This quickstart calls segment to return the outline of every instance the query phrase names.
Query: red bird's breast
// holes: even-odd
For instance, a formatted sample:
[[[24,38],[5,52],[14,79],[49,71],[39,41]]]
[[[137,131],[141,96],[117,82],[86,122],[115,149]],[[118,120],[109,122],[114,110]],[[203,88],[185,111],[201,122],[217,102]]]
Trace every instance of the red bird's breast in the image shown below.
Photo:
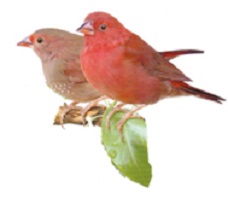
[[[81,59],[82,67],[84,74],[90,83],[98,90],[102,93],[115,100],[119,100],[125,103],[138,104],[147,104],[156,102],[159,98],[160,91],[161,87],[160,82],[157,78],[147,75],[145,70],[141,67],[135,66],[135,65],[140,63],[134,63],[133,64],[134,60],[129,59],[124,59],[124,49],[120,47],[116,48],[110,48],[106,50],[101,49],[91,50],[84,48],[81,54]]]

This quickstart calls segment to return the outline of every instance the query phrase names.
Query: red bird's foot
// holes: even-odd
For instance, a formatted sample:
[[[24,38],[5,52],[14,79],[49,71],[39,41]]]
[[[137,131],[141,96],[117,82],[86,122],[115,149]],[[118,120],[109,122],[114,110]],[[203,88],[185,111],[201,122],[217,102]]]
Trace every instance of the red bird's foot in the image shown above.
[[[127,112],[128,111],[121,108],[127,104],[121,103],[123,104],[119,104],[111,110],[108,114],[106,118],[106,128],[109,129],[110,129],[110,122],[111,118],[116,112],[121,111]]]
[[[60,118],[59,118],[61,126],[62,126],[63,129],[64,127],[64,118],[69,111],[76,108],[75,104],[76,105],[79,103],[75,101],[74,101],[69,105],[68,105],[64,103],[64,108],[60,115]]]
[[[108,98],[107,96],[102,96],[90,102],[86,107],[82,109],[81,114],[83,122],[83,125],[87,124],[86,123],[86,117],[88,113],[89,110],[95,106],[97,106],[99,102]]]
[[[128,119],[135,118],[142,119],[144,122],[145,120],[146,119],[138,115],[126,117],[126,116],[128,113],[117,123],[117,128],[121,138],[122,138],[123,142],[124,141],[123,132],[122,133],[123,126]]]
[[[117,128],[122,139],[123,141],[123,127],[126,121],[131,118],[139,118],[145,120],[144,118],[138,115],[134,115],[135,112],[141,109],[147,105],[140,105],[138,106],[132,110],[126,113],[123,117],[117,124]]]
[[[128,112],[123,116],[123,118],[118,122],[117,127],[118,131],[123,141],[124,139],[122,130],[123,128],[123,126],[128,119],[133,118],[139,118],[145,120],[144,118],[138,115],[135,116],[134,113],[139,110],[146,106],[147,105],[140,105],[133,109],[134,110],[128,111],[121,108],[127,104],[120,104],[118,105],[110,111],[106,118],[106,128],[109,129],[110,129],[110,122],[111,118],[116,112],[120,111]]]

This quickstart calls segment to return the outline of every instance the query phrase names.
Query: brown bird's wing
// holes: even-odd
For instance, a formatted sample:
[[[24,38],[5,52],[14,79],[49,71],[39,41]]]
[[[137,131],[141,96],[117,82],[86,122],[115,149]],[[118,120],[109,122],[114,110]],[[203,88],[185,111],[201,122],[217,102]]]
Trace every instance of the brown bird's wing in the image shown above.
[[[67,78],[68,78],[69,82],[76,83],[88,82],[84,76],[81,68],[80,57],[80,53],[84,42],[83,41],[83,37],[73,34],[67,34],[64,41],[64,46],[66,46],[66,48],[62,49],[62,52],[60,56],[61,59],[64,60],[64,73]]]
[[[138,64],[142,66],[146,71],[149,74],[165,80],[184,81],[191,81],[191,79],[186,76],[170,62],[162,57],[162,56],[138,36],[134,34],[132,34],[126,44],[127,47],[125,51],[125,57],[127,57],[133,61],[135,62],[139,62]]]
[[[67,62],[65,66],[64,73],[70,82],[78,83],[85,82],[87,81],[83,74],[80,63],[80,55],[76,55],[74,56],[79,56],[77,57],[79,58],[75,57],[71,59],[67,59],[66,62]]]

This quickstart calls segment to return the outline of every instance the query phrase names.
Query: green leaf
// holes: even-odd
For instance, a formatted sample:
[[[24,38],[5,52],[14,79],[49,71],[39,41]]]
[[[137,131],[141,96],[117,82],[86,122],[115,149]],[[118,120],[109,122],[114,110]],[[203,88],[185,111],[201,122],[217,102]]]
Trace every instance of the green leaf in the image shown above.
[[[123,129],[123,134],[124,138],[123,141],[117,129],[117,124],[121,119],[124,115],[123,111],[116,112],[112,117],[110,123],[110,129],[106,129],[106,117],[108,113],[112,110],[115,104],[114,104],[105,111],[102,123],[102,139],[105,149],[107,153],[110,157],[113,164],[120,172],[123,176],[127,176],[131,180],[139,183],[144,186],[148,187],[150,183],[152,176],[152,169],[150,164],[148,161],[147,143],[146,130],[146,124],[144,120],[137,118],[131,118],[124,124]]]

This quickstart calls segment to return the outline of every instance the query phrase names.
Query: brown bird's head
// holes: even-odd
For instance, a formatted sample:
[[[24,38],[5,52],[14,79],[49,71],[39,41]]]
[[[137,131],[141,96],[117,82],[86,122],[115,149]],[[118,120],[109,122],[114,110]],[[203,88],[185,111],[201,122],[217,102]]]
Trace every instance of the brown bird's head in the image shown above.
[[[81,48],[83,41],[82,37],[74,34],[72,34],[66,31],[58,29],[47,28],[45,29],[40,29],[36,31],[32,34],[26,37],[21,41],[17,43],[17,46],[31,47],[40,58],[43,61],[52,59],[57,56],[63,56],[67,54],[69,55],[69,52],[73,52],[78,53]],[[71,45],[74,43],[76,45]]]

